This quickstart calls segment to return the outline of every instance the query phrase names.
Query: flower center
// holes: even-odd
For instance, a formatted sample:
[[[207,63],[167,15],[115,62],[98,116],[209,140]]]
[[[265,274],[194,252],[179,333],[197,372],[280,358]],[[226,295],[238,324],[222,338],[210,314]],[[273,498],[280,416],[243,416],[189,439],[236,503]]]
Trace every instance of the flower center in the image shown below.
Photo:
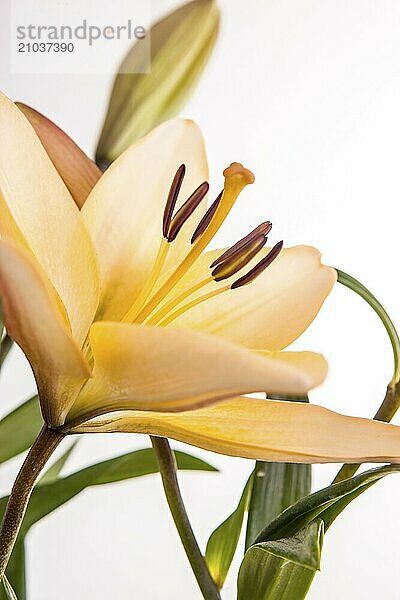
[[[214,260],[202,277],[178,293],[173,294],[177,285],[197,260],[213,238],[225,220],[238,196],[245,186],[254,182],[254,175],[238,163],[233,163],[224,172],[225,181],[224,188],[202,217],[191,238],[191,246],[187,254],[163,283],[157,287],[169,250],[186,222],[207,195],[209,188],[208,182],[203,182],[198,187],[175,213],[175,209],[186,170],[185,165],[181,165],[173,178],[164,211],[161,243],[151,273],[132,307],[122,321],[140,324],[166,326],[189,310],[215,296],[227,292],[232,293],[235,289],[249,284],[268,267],[281,251],[283,242],[279,242],[250,269],[234,280],[235,275],[244,270],[247,265],[260,254],[267,241],[272,225],[269,221],[262,223]],[[203,288],[214,284],[206,293],[193,296]]]

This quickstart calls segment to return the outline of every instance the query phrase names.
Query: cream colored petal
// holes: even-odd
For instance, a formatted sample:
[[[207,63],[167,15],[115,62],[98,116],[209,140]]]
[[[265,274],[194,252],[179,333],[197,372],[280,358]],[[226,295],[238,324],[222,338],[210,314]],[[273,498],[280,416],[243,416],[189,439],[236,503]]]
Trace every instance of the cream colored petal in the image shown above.
[[[297,362],[290,353],[265,356],[228,343],[216,337],[194,332],[117,323],[99,322],[92,326],[89,337],[95,363],[93,379],[87,382],[68,415],[68,422],[84,414],[99,414],[113,410],[131,409],[171,411],[192,409],[204,405],[214,403],[238,394],[263,391],[271,393],[300,395],[322,382],[326,372],[326,363],[322,356],[309,353],[303,360],[297,353]]]
[[[127,412],[122,415],[116,414],[86,423],[76,430],[82,432],[128,432],[149,434],[167,437],[222,454],[246,458],[277,462],[318,463],[341,462],[349,463],[370,462],[385,462],[400,463],[400,427],[366,419],[344,416],[321,407],[303,403],[262,400],[241,397],[199,410],[175,414],[148,412]]]
[[[83,205],[91,190],[102,175],[102,171],[97,166],[79,147],[65,132],[49,119],[34,109],[22,103],[15,103],[32,125],[51,160],[67,187],[71,195],[79,208]]]
[[[286,347],[302,334],[314,319],[336,280],[336,271],[321,264],[319,252],[314,248],[306,246],[297,246],[283,249],[278,257],[255,281],[244,287],[228,291],[205,302],[192,309],[171,323],[170,327],[189,328],[221,336],[230,341],[256,349],[279,350]],[[209,272],[209,266],[224,250],[216,250],[203,255],[192,270],[180,284],[177,294],[185,286],[189,287],[192,283]],[[218,284],[213,282],[208,286],[210,290],[219,285],[226,285],[224,281]],[[204,289],[196,294],[204,293]]]
[[[82,210],[83,215],[98,254],[103,293],[101,315],[105,319],[119,319],[128,311],[148,275],[156,255],[162,234],[162,217],[170,186],[177,170],[181,164],[186,164],[186,174],[177,206],[183,203],[199,184],[209,177],[203,139],[200,131],[193,122],[181,119],[175,119],[160,126],[126,151],[112,164],[91,192]],[[202,214],[200,206],[172,245],[169,258],[171,262],[179,260],[186,252],[189,238]]]
[[[29,250],[34,254],[57,291],[67,310],[74,335],[80,342],[84,339],[96,309],[98,301],[98,280],[95,256],[90,240],[77,207],[49,158],[31,125],[19,109],[4,95],[0,93],[0,235],[10,238],[21,247]]]
[[[0,293],[4,314],[5,324],[10,335],[22,349],[30,362],[36,379],[44,417],[48,424],[54,426],[62,424],[64,416],[83,383],[91,374],[79,348],[70,334],[66,316],[61,309],[62,304],[55,301],[55,292],[27,253],[8,243],[0,240]]]

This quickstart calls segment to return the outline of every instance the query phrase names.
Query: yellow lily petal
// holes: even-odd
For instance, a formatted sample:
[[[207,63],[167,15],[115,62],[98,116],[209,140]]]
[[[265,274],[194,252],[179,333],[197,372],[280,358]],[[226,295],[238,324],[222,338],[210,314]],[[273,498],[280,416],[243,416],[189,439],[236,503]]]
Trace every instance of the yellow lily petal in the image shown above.
[[[309,246],[298,246],[290,248],[284,248],[276,260],[254,281],[250,285],[224,293],[209,300],[188,311],[174,321],[171,326],[181,328],[190,328],[221,336],[230,341],[255,349],[279,350],[286,347],[301,335],[314,319],[336,280],[336,270],[321,264],[319,251]],[[189,273],[181,282],[177,294],[185,287],[189,287],[199,278],[209,272],[209,266],[224,250],[216,250],[202,255]],[[210,286],[224,285],[225,281],[218,284],[214,282]],[[205,293],[202,289],[198,294]]]
[[[87,382],[68,415],[68,421],[87,414],[99,414],[116,410],[129,409],[173,411],[191,409],[241,394],[262,391],[275,393],[300,395],[322,382],[326,372],[326,362],[320,355],[308,353],[302,358],[298,356],[296,361],[291,353],[280,353],[270,356],[261,356],[257,353],[235,346],[215,337],[195,332],[107,322],[98,322],[91,327],[89,338],[94,358],[93,379]]]
[[[324,408],[308,404],[254,399],[241,397],[210,407],[188,412],[175,414],[148,412],[126,412],[121,416],[116,414],[86,423],[75,429],[79,432],[123,432],[142,433],[167,437],[222,454],[246,458],[277,462],[316,463],[343,462],[349,463],[370,462],[385,462],[400,463],[400,427],[362,418],[344,416]]]
[[[102,175],[102,171],[97,166],[79,147],[65,132],[49,119],[31,107],[17,101],[16,105],[23,113],[35,130],[39,138],[51,160],[66,185],[78,208],[82,207],[91,190]]]
[[[35,375],[45,420],[50,425],[55,426],[63,424],[63,418],[83,383],[91,374],[79,348],[71,336],[65,315],[61,309],[62,305],[55,300],[55,292],[50,290],[50,284],[40,272],[28,253],[2,240],[0,244],[0,295],[3,307],[5,324],[10,335],[26,354]]]
[[[160,126],[127,150],[109,168],[92,191],[82,209],[82,213],[98,254],[103,293],[101,317],[105,319],[119,319],[128,311],[148,275],[158,250],[162,233],[162,217],[170,186],[177,170],[181,164],[186,164],[186,175],[182,186],[177,209],[199,185],[209,177],[203,139],[200,131],[193,122],[181,119],[175,119]],[[186,252],[188,241],[202,212],[200,206],[198,211],[190,218],[171,247],[170,254],[171,261],[179,261]]]
[[[0,94],[0,234],[11,239],[22,248],[29,249],[34,254],[57,291],[67,310],[74,334],[80,342],[85,337],[98,303],[98,285],[95,255],[88,235],[77,207],[45,151],[34,130],[22,113],[5,95]]]

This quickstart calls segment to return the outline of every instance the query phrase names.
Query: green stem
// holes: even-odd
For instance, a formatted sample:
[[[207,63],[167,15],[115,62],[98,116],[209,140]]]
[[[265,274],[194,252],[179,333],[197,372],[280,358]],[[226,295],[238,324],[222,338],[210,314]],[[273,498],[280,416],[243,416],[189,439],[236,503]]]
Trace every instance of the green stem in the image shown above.
[[[385,397],[373,418],[379,421],[390,422],[400,406],[400,366],[399,362],[400,352],[400,339],[395,327],[387,312],[373,294],[362,284],[350,275],[336,268],[338,275],[338,282],[360,295],[374,310],[382,322],[388,334],[392,346],[394,359],[394,372],[393,377],[387,388]],[[342,466],[332,483],[337,483],[354,475],[360,466],[360,464],[347,464]]]
[[[0,532],[0,582],[4,574],[17,537],[32,491],[37,479],[48,460],[54,451],[65,436],[63,433],[48,428],[44,425],[41,431],[31,448],[21,468],[15,481],[6,507]]]
[[[160,472],[167,501],[174,521],[181,540],[195,576],[202,593],[205,600],[222,600],[219,591],[211,576],[203,556],[198,545],[187,514],[180,491],[177,477],[175,457],[166,438],[150,436],[151,441],[158,460]]]

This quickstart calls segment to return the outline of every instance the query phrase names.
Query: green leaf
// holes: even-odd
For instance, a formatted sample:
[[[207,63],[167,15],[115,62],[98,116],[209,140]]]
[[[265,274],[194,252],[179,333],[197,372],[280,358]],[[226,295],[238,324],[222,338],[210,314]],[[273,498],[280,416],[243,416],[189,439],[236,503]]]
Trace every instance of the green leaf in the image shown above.
[[[4,417],[0,422],[0,464],[10,459],[29,448],[33,443],[36,438],[38,433],[43,425],[43,421],[37,396],[34,396],[25,402],[16,409]]]
[[[272,463],[256,462],[253,490],[251,496],[246,536],[246,549],[252,544],[259,532],[285,509],[301,498],[309,494],[311,490],[311,465],[304,464]]]
[[[311,478],[312,472],[311,465],[286,463],[269,463],[257,461],[255,468],[255,476],[251,496],[246,534],[246,549],[253,543],[258,533],[285,509],[296,501],[310,493],[311,489]],[[298,402],[309,402],[307,396],[269,396],[270,399]]]
[[[157,460],[152,449],[144,449],[133,452],[89,466],[66,477],[57,479],[51,482],[38,485],[33,491],[21,529],[21,533],[25,535],[31,526],[48,514],[90,486],[102,485],[158,472]],[[175,452],[178,469],[189,470],[216,471],[216,469],[202,460],[182,452]],[[8,498],[4,497],[0,499],[0,516],[3,515]]]
[[[325,532],[348,504],[386,475],[400,471],[400,465],[390,465],[369,470],[353,478],[331,485],[300,500],[285,510],[262,530],[246,554],[241,566],[238,583],[240,592],[237,600],[243,600],[250,597],[255,600],[301,600],[305,597],[314,577],[313,565],[319,565],[322,537],[315,544],[307,543],[308,550],[314,552],[313,558],[308,555],[306,568],[302,566],[299,557],[288,552],[282,558],[276,550],[277,546],[270,546],[274,542],[279,542],[279,550],[282,555],[282,539],[287,549],[290,539],[295,546],[300,534],[313,531],[310,527],[317,527],[322,520]],[[275,549],[274,553],[269,552],[268,557],[261,560],[259,553],[253,554],[252,549],[264,545]],[[257,589],[254,582],[254,571],[257,571]]]
[[[102,169],[106,167],[137,139],[143,136],[160,123],[176,115],[190,96],[202,73],[215,43],[219,26],[219,12],[215,0],[195,0],[182,6],[152,26],[150,33],[151,48],[150,68],[148,73],[140,73],[145,57],[147,40],[138,41],[132,48],[120,66],[114,84],[107,113],[96,153],[96,162]]]
[[[216,528],[209,538],[206,549],[206,560],[211,574],[220,590],[223,586],[236,550],[240,535],[245,512],[247,511],[253,482],[253,473],[248,480],[244,489],[238,505],[235,511],[220,525]]]
[[[4,576],[2,580],[3,587],[6,595],[7,600],[18,600],[16,595],[6,576]]]
[[[42,478],[33,491],[14,551],[8,566],[7,572],[12,582],[20,591],[20,600],[24,600],[24,564],[23,555],[24,539],[32,526],[53,511],[70,500],[82,491],[88,487],[106,484],[156,473],[158,472],[158,464],[153,450],[149,448],[136,451],[92,465],[63,478],[56,478],[57,470],[53,464],[51,477],[47,477],[47,481]],[[213,472],[218,470],[206,462],[183,452],[175,451],[178,470],[196,470]],[[56,463],[60,471],[72,450],[72,446]],[[8,496],[0,499],[0,520],[1,520],[8,500]],[[2,596],[0,592],[0,600],[3,600]]]
[[[238,600],[296,600],[304,598],[311,584],[315,571],[319,569],[323,541],[324,525],[322,519],[317,519],[302,529],[294,536],[253,545],[246,553],[239,572],[238,581]]]
[[[300,500],[286,510],[262,530],[256,538],[255,543],[286,537],[294,535],[302,528],[306,526],[315,518],[323,518],[326,530],[345,507],[355,498],[383,477],[391,473],[400,472],[400,465],[390,465],[369,470],[354,477],[326,487]]]

